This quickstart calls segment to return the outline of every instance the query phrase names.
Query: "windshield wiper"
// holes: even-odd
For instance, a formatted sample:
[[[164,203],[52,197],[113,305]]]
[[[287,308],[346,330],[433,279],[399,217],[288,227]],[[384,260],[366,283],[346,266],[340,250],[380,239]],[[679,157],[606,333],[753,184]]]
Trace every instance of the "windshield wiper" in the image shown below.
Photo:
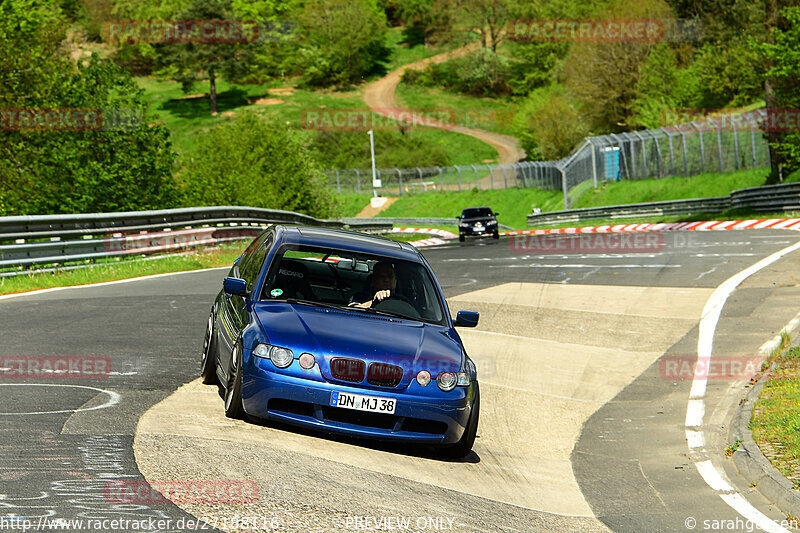
[[[304,299],[294,298],[285,298],[286,303],[305,305],[336,309],[341,309],[343,306],[316,301]]]

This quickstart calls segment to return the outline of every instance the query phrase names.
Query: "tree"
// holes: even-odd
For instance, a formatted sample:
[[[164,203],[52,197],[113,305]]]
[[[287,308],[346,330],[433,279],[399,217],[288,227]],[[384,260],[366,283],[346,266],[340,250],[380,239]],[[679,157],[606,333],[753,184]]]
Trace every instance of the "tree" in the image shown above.
[[[797,89],[800,85],[800,7],[786,7],[779,9],[777,0],[766,0],[768,30],[766,43],[761,48],[767,60],[768,70],[764,85],[768,119],[766,133],[770,151],[771,171],[766,183],[778,183],[782,172],[782,166],[786,166],[788,173],[800,168],[800,133],[797,129],[797,119],[795,114],[793,131],[782,131],[771,118],[787,112],[795,113],[800,106],[800,95]]]
[[[245,113],[237,118],[231,126],[215,128],[198,138],[199,154],[188,164],[182,179],[185,195],[185,203],[192,206],[211,205],[237,205],[292,210],[318,217],[332,216],[334,204],[332,194],[321,172],[307,151],[303,135],[279,123],[266,121],[251,113]]]
[[[512,122],[513,133],[519,140],[531,160],[553,160],[565,157],[590,131],[582,114],[562,86],[555,85],[535,90],[522,103]]]
[[[306,82],[315,86],[352,84],[357,82],[370,73],[381,69],[381,65],[388,57],[389,51],[385,44],[387,28],[386,16],[377,6],[373,0],[309,0],[299,17],[301,36],[300,54]]]
[[[629,128],[634,111],[633,103],[637,96],[636,87],[638,83],[642,66],[658,43],[654,41],[639,41],[635,42],[614,41],[610,42],[578,42],[573,44],[565,63],[565,76],[567,85],[572,93],[584,104],[584,109],[596,129],[616,131]],[[661,0],[642,0],[634,4],[618,1],[601,16],[611,19],[666,19],[670,14],[669,6]]]
[[[210,110],[212,114],[217,112],[217,100],[216,81],[218,76],[222,76],[229,81],[248,76],[257,70],[256,54],[259,48],[257,26],[243,24],[240,39],[236,42],[207,42],[199,38],[190,38],[188,42],[160,43],[154,46],[161,69],[159,74],[181,82],[185,93],[188,93],[194,83],[202,79],[209,79],[209,92]],[[231,0],[193,0],[192,4],[177,16],[180,21],[222,21],[239,20],[238,16],[233,12]]]
[[[483,48],[488,48],[493,52],[497,52],[497,48],[506,38],[506,28],[514,17],[510,0],[434,0],[433,10],[444,14],[448,24],[439,29],[445,40],[460,44],[471,41],[478,35]]]
[[[0,58],[0,108],[5,131],[0,136],[0,213],[8,215],[108,211],[172,207],[177,202],[171,173],[173,158],[166,129],[162,126],[147,126],[141,92],[127,73],[112,63],[93,56],[86,62],[74,66],[62,45],[66,32],[62,15],[51,3],[39,0],[7,0],[0,4],[0,46],[5,51]],[[57,127],[34,129],[19,126],[23,108],[27,116],[43,117],[46,109],[68,114],[80,109],[102,118],[102,122],[65,130]],[[132,120],[126,125],[112,123],[116,116]]]

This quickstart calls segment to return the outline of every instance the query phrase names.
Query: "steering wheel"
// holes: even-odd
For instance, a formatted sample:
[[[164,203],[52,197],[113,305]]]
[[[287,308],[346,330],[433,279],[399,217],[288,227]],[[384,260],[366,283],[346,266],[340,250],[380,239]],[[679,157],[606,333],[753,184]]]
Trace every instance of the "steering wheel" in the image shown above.
[[[378,310],[382,310],[396,313],[414,318],[420,318],[421,315],[409,298],[404,295],[395,292],[388,297],[373,305],[372,307]]]

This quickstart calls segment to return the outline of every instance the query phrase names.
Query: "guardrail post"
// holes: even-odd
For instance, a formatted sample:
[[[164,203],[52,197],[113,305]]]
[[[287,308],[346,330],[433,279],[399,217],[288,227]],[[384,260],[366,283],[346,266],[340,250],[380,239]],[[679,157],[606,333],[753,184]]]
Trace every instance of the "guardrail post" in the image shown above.
[[[354,169],[356,173],[357,181],[357,191],[360,195],[361,192],[360,181],[360,173],[358,169]]]

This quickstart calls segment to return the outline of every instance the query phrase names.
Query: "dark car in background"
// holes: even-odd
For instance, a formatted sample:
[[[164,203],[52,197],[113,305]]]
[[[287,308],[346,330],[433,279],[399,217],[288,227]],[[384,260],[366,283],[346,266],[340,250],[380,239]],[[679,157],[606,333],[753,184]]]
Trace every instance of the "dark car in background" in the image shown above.
[[[492,212],[491,208],[487,207],[472,207],[463,209],[460,216],[457,217],[459,221],[459,240],[463,242],[466,236],[476,236],[491,235],[495,239],[499,239],[497,216],[499,213]]]

